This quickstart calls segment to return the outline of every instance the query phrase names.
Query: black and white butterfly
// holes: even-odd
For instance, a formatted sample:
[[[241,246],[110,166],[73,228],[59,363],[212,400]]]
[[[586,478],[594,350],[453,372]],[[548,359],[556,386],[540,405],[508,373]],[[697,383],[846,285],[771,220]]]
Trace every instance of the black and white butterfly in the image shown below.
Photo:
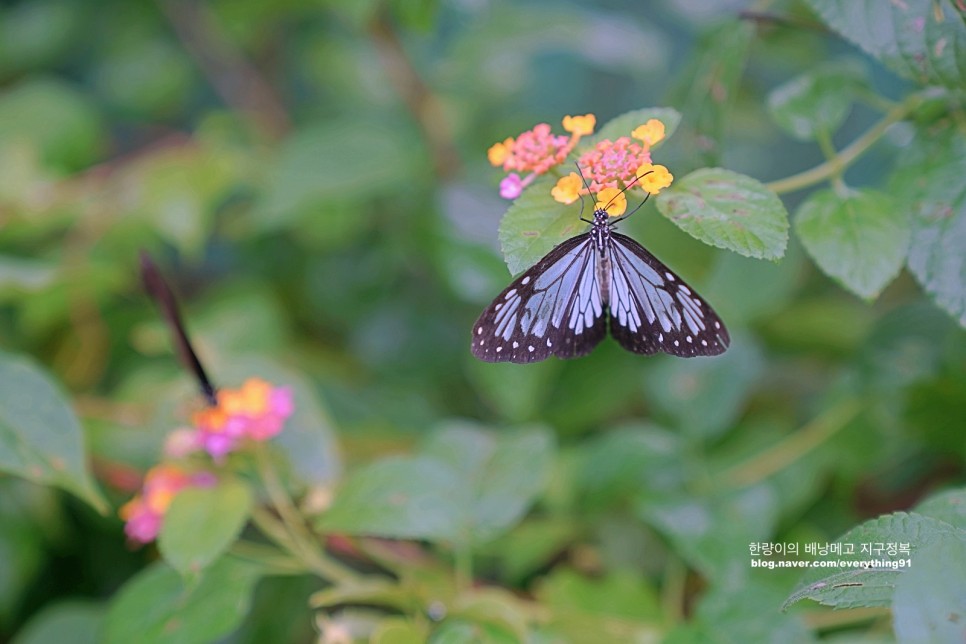
[[[604,209],[596,209],[589,231],[571,238],[558,245],[536,264],[513,281],[486,309],[473,326],[471,350],[476,357],[489,362],[527,363],[543,360],[552,355],[562,358],[572,358],[588,354],[605,336],[608,319],[611,333],[623,348],[635,353],[653,354],[659,351],[682,357],[709,356],[724,353],[730,341],[725,326],[713,309],[682,280],[636,241],[611,229],[620,219],[613,220]]]

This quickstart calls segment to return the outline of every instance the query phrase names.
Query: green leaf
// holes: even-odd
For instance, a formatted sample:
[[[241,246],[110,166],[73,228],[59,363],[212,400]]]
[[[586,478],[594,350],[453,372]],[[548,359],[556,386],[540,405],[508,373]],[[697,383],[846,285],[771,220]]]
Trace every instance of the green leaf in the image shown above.
[[[339,121],[330,120],[298,129],[283,143],[277,157],[268,172],[266,190],[261,206],[264,218],[261,223],[268,227],[284,226],[305,216],[314,216],[316,208],[327,202],[352,200],[390,194],[413,179],[426,163],[425,153],[403,123],[391,123],[383,119],[346,118]],[[351,217],[363,216],[356,208],[339,211],[340,216]],[[324,225],[323,221],[312,225]]]
[[[624,501],[645,490],[659,494],[678,487],[685,475],[680,466],[681,452],[681,441],[678,435],[655,426],[642,424],[626,426],[609,431],[596,438],[578,453],[579,467],[577,474],[577,483],[580,494],[591,509],[599,510],[617,502]]]
[[[463,619],[452,618],[446,620],[432,632],[431,637],[427,640],[428,644],[515,644],[522,641],[511,632],[499,626],[489,623],[480,623]]]
[[[574,612],[611,616],[643,621],[659,621],[662,613],[655,590],[647,584],[644,578],[628,571],[614,571],[601,578],[588,578],[568,568],[558,568],[540,581],[535,595],[553,611],[561,613]]]
[[[665,138],[656,144],[652,149],[658,148],[672,136],[681,121],[681,114],[674,108],[658,107],[640,109],[627,112],[612,119],[605,124],[593,135],[580,143],[578,147],[581,151],[592,147],[598,142],[605,139],[613,141],[622,136],[630,137],[633,130],[653,118],[662,121],[665,126]]]
[[[159,150],[126,166],[122,183],[128,190],[137,191],[139,198],[132,208],[132,214],[150,223],[159,235],[183,251],[199,255],[213,227],[215,212],[239,178],[235,160],[231,153],[202,145],[194,146],[182,146]]]
[[[132,642],[184,644],[209,642],[222,639],[240,625],[248,612],[253,588],[262,572],[253,565],[231,557],[224,557],[204,571],[200,579],[186,581],[175,569],[159,562],[140,572],[115,595],[109,607],[105,623],[104,640],[107,644]]]
[[[943,521],[961,530],[966,530],[966,488],[950,489],[936,494],[921,502],[914,509],[915,513]]]
[[[565,552],[570,544],[581,537],[582,527],[575,519],[567,517],[533,517],[524,521],[502,536],[473,551],[482,557],[498,561],[499,576],[507,585],[514,586],[519,585],[551,564],[560,553]]]
[[[331,508],[319,518],[319,529],[392,538],[455,540],[459,535],[460,519],[470,501],[466,487],[459,474],[446,464],[430,457],[393,457],[361,468],[350,475],[339,491]]]
[[[932,130],[920,130],[907,151],[902,156],[890,184],[891,189],[911,205],[912,215],[911,222],[912,232],[907,265],[914,276],[936,303],[966,327],[966,254],[962,253],[966,245],[966,184],[961,180],[966,174],[966,137],[955,127],[949,126]]]
[[[42,370],[27,358],[0,353],[0,432],[0,469],[43,485],[54,485],[74,494],[104,514],[107,510],[107,504],[87,468],[83,431],[69,404]]]
[[[73,87],[64,82],[51,79],[28,80],[0,94],[0,139],[3,143],[25,141],[39,151],[46,166],[65,172],[81,169],[96,160],[104,146],[107,134],[92,101]]]
[[[966,577],[966,532],[961,532],[959,539],[944,539],[931,543],[917,552],[911,567],[902,574],[896,582],[892,606],[895,633],[899,642],[962,642],[966,631]]]
[[[47,605],[31,617],[30,621],[20,630],[12,641],[12,644],[54,644],[64,642],[75,644],[96,644],[101,641],[101,630],[104,617],[104,609],[101,605],[92,602],[70,601],[63,601]]]
[[[427,638],[427,632],[425,626],[399,617],[393,617],[382,620],[369,638],[370,644],[423,644]]]
[[[668,537],[676,552],[712,582],[734,584],[747,577],[750,571],[748,563],[748,543],[765,540],[771,536],[779,515],[781,498],[769,485],[757,485],[734,492],[720,492],[705,498],[695,498],[678,495],[652,499],[643,496],[636,512],[644,521]]]
[[[718,253],[712,273],[702,284],[702,291],[713,296],[715,309],[721,318],[727,321],[729,326],[736,326],[746,322],[760,319],[768,320],[776,313],[786,309],[800,287],[806,262],[801,246],[793,239],[781,260],[776,262],[763,262],[733,253]],[[748,284],[754,284],[754,288],[749,288]]]
[[[617,571],[598,578],[588,578],[566,568],[557,567],[554,571],[540,581],[535,592],[541,606],[550,612],[548,629],[557,636],[545,641],[590,642],[602,644],[660,641],[662,619],[657,595],[642,576],[623,571]]]
[[[190,487],[181,491],[175,496],[167,513],[159,537],[159,548],[165,560],[182,574],[197,573],[217,559],[235,540],[248,519],[252,504],[252,496],[248,486],[238,480],[225,480],[212,487]]]
[[[792,136],[801,140],[811,140],[823,132],[830,135],[837,130],[849,113],[856,89],[864,85],[864,70],[858,61],[844,60],[825,64],[809,71],[775,88],[768,96],[768,107],[777,124]]]
[[[546,406],[546,399],[560,372],[562,365],[557,361],[550,360],[530,365],[525,369],[519,369],[518,365],[507,363],[489,363],[471,358],[468,362],[468,374],[479,391],[480,397],[490,403],[493,411],[508,422],[519,423],[539,418]]]
[[[51,285],[57,276],[57,267],[52,263],[38,259],[15,257],[7,255],[0,255],[0,293],[7,291],[39,291]]]
[[[516,275],[536,263],[554,247],[563,241],[585,230],[586,224],[580,220],[581,207],[577,203],[568,205],[557,202],[551,197],[551,190],[556,182],[556,178],[547,176],[537,180],[518,197],[503,216],[499,228],[499,237],[505,260],[511,274]]]
[[[830,189],[814,193],[799,207],[794,221],[796,232],[808,252],[822,270],[853,292],[867,300],[875,298],[887,284],[895,278],[904,263],[908,249],[910,232],[907,214],[884,194],[867,190],[852,192],[843,198]]]
[[[918,566],[919,553],[931,543],[942,540],[960,538],[961,531],[942,521],[914,513],[898,512],[870,520],[852,529],[835,542],[841,544],[852,544],[855,553],[836,555],[840,559],[853,561],[912,559],[912,567]],[[840,568],[814,568],[805,574],[796,588],[783,604],[783,609],[803,599],[811,599],[823,604],[840,608],[890,606],[897,578],[907,572],[908,568],[884,569]],[[910,545],[910,555],[899,554],[891,557],[884,553],[872,555],[860,553],[862,543],[902,543]]]
[[[497,437],[468,425],[458,423],[445,426],[435,433],[425,445],[423,453],[447,464],[460,474],[461,483],[470,502],[461,508],[462,533],[478,543],[493,539],[519,520],[546,485],[550,470],[554,448],[552,435],[544,429],[519,429],[510,434]]]
[[[924,85],[941,84],[951,88],[962,88],[966,73],[966,23],[955,0],[905,0],[901,2],[856,2],[852,0],[808,0],[808,4],[818,13],[826,24],[898,74]]]
[[[695,616],[690,623],[701,628],[703,632],[694,642],[794,642],[802,644],[818,641],[800,615],[787,614],[780,611],[780,597],[787,588],[773,573],[778,571],[762,571],[770,575],[766,579],[753,578],[752,583],[736,586],[725,583],[714,586],[700,599]]]
[[[388,537],[480,542],[493,539],[521,518],[546,482],[552,455],[552,443],[549,433],[543,430],[519,431],[498,439],[491,434],[463,424],[453,424],[440,429],[427,442],[420,457],[391,458],[360,469],[348,478],[328,512],[321,517],[319,524],[322,529]]]
[[[788,217],[781,200],[761,183],[750,177],[719,168],[704,168],[696,171],[674,182],[671,187],[661,192],[657,199],[657,208],[666,217],[687,233],[706,243],[753,258],[774,259],[782,258],[788,239]]]
[[[669,426],[673,424],[688,436],[710,438],[718,435],[730,428],[740,415],[745,400],[763,373],[765,364],[761,351],[750,337],[738,335],[727,352],[712,359],[698,359],[688,360],[664,359],[645,372],[643,380],[645,395]]]

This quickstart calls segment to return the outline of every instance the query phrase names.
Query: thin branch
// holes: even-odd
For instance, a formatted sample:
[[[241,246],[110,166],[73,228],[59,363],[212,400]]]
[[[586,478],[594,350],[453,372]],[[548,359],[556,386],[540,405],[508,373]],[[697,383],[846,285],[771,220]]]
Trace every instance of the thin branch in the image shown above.
[[[247,115],[269,135],[274,138],[279,138],[289,130],[291,125],[290,119],[281,101],[272,87],[260,72],[226,36],[211,11],[205,3],[194,0],[158,0],[158,5],[170,22],[175,33],[222,100],[233,109]]]
[[[823,443],[847,425],[861,411],[861,405],[857,400],[847,399],[826,411],[806,424],[802,428],[770,447],[732,468],[726,475],[732,484],[739,486],[747,486],[762,480],[783,469]]]
[[[457,151],[452,141],[452,135],[441,103],[418,74],[393,28],[385,19],[376,17],[369,26],[369,33],[382,65],[391,84],[419,125],[432,154],[436,175],[442,179],[457,174],[460,163]]]
[[[332,583],[350,583],[359,579],[357,574],[326,554],[319,545],[314,536],[308,529],[298,511],[281,482],[265,450],[261,444],[255,451],[256,468],[272,503],[281,518],[281,523],[275,530],[274,538],[278,539],[282,530],[287,537],[281,542],[311,568]],[[268,517],[263,515],[260,521],[272,524]]]
[[[781,194],[803,189],[829,179],[839,172],[843,171],[853,163],[875,143],[880,139],[889,127],[902,120],[921,104],[924,98],[919,94],[911,96],[893,108],[878,122],[849,145],[841,150],[836,157],[806,171],[766,184],[767,188],[776,193]]]

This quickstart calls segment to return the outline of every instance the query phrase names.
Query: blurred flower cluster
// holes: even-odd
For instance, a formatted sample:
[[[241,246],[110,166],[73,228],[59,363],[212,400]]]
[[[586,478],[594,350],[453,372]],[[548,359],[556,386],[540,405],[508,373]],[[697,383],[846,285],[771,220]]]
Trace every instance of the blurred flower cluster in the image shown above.
[[[251,443],[266,441],[279,433],[294,409],[291,389],[287,387],[274,387],[266,381],[251,377],[238,389],[221,389],[217,395],[217,405],[208,407],[194,414],[192,427],[175,430],[167,438],[164,449],[165,461],[149,470],[145,477],[141,493],[121,508],[120,516],[126,522],[125,531],[129,538],[140,543],[146,543],[155,539],[160,531],[164,515],[176,494],[189,486],[205,487],[213,485],[217,480],[214,474],[200,466],[187,461],[188,457],[202,453],[207,454],[216,464],[221,464],[229,453],[243,449]]]
[[[671,185],[673,177],[665,166],[652,164],[651,148],[665,138],[665,126],[659,119],[650,119],[632,131],[630,136],[622,136],[615,140],[603,139],[579,155],[576,161],[579,171],[560,177],[550,194],[558,202],[568,204],[587,194],[596,195],[597,208],[606,209],[611,216],[619,216],[626,208],[626,200],[621,192],[636,184],[651,195]],[[591,134],[596,124],[595,115],[588,114],[583,116],[566,116],[563,121],[564,128],[571,136],[553,135],[548,124],[542,123],[514,138],[509,138],[492,146],[488,152],[489,162],[510,173],[500,183],[500,195],[513,200],[538,176],[547,172],[564,162],[582,137]],[[522,177],[517,172],[529,173]]]

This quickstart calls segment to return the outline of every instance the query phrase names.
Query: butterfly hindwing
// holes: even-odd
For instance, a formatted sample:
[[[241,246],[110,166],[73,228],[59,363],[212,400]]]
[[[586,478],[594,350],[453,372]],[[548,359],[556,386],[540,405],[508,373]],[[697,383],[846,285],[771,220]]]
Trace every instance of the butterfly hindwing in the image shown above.
[[[681,279],[637,242],[622,234],[612,232],[609,239],[610,257],[610,281],[608,297],[611,333],[624,348],[635,353],[652,354],[661,351],[680,357],[708,356],[717,355],[725,351],[730,341],[726,328],[712,308]]]
[[[588,354],[606,336],[605,310],[597,270],[599,254],[590,234],[586,233],[566,240],[552,250],[539,262],[514,280],[486,309],[474,325],[471,349],[475,356],[485,361],[525,363],[539,361],[554,355],[565,359]]]

